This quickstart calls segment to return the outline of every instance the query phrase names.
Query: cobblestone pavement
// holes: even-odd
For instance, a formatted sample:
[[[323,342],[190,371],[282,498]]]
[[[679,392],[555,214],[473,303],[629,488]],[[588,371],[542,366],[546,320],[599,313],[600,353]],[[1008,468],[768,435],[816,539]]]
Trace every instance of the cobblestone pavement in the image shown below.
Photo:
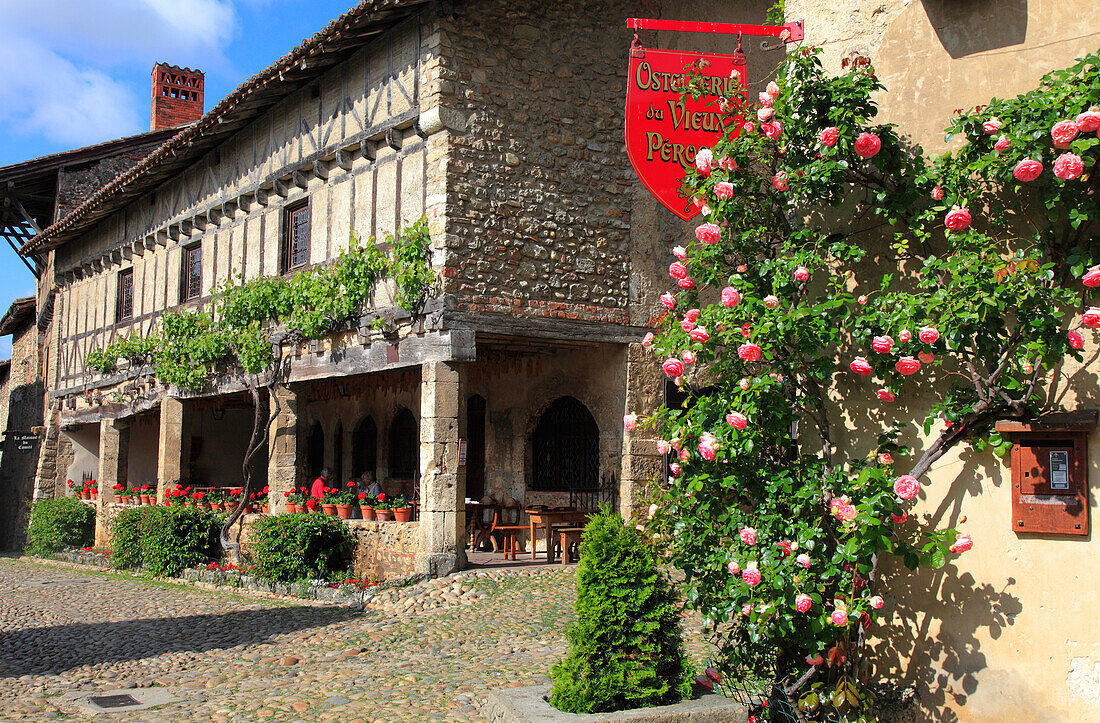
[[[302,601],[259,599],[72,568],[0,558],[0,720],[80,717],[76,710],[56,700],[63,693],[163,686],[183,700],[156,709],[108,715],[110,720],[165,720],[442,721],[481,720],[480,707],[486,690],[546,682],[549,667],[565,653],[564,630],[573,618],[575,568],[536,568],[513,572],[467,573],[388,593],[363,612]],[[697,660],[702,644],[693,637],[690,646]]]

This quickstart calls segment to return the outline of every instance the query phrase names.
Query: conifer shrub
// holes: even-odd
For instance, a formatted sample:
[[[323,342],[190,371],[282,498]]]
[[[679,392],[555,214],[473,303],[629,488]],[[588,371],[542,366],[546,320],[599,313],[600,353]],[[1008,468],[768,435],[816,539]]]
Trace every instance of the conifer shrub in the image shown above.
[[[66,497],[55,499],[45,499],[33,503],[31,507],[31,519],[28,526],[28,543],[25,551],[31,555],[49,555],[73,547],[83,547],[91,545],[94,541],[95,519],[95,509],[74,497]]]
[[[606,507],[586,525],[578,569],[578,590],[575,608],[577,619],[567,632],[570,649],[568,656],[552,668],[553,689],[550,704],[564,712],[591,713],[673,704],[690,695],[691,668],[684,653],[680,625],[679,606],[670,583],[659,570],[655,557],[635,530],[625,525],[621,518]]]
[[[351,561],[352,535],[339,518],[317,514],[287,514],[262,519],[252,526],[252,554],[255,559],[256,573],[266,579],[287,582],[318,579],[325,580],[346,569]]]

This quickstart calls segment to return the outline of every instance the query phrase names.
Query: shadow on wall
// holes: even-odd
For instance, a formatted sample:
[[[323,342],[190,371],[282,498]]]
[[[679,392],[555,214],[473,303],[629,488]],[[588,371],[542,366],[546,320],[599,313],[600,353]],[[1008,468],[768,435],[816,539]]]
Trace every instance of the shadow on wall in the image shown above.
[[[1025,41],[1028,19],[1028,0],[971,0],[965,3],[954,0],[922,0],[929,21],[943,47],[953,59],[963,57],[976,53],[1021,44]]]
[[[0,679],[30,675],[53,674],[99,663],[139,660],[177,652],[200,652],[265,642],[273,637],[286,633],[343,622],[359,614],[349,609],[297,606],[177,617],[65,625],[0,632],[0,650],[6,651],[0,660]]]

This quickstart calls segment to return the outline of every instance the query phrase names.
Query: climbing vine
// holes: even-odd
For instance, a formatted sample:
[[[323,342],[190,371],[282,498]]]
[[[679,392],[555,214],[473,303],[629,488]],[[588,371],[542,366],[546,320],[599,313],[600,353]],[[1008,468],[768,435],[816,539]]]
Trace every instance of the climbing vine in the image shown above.
[[[992,429],[996,418],[1027,416],[1048,407],[1064,359],[1081,360],[1088,329],[1100,328],[1100,309],[1088,308],[1100,279],[1096,258],[1097,181],[1093,175],[1100,117],[1100,57],[1094,55],[1044,78],[1035,91],[956,114],[946,131],[953,150],[931,160],[887,124],[877,123],[873,94],[883,90],[868,59],[851,55],[838,76],[824,73],[815,48],[791,51],[772,82],[750,102],[728,97],[721,105],[748,122],[710,149],[700,149],[685,180],[703,217],[690,243],[674,248],[659,328],[643,342],[688,400],[645,417],[627,414],[625,427],[654,429],[657,452],[668,456],[669,481],[650,508],[650,530],[671,561],[684,571],[687,600],[705,615],[719,647],[718,663],[733,681],[761,681],[764,700],[773,682],[812,720],[873,720],[875,668],[864,636],[889,619],[888,593],[879,576],[880,558],[892,555],[909,568],[944,566],[975,543],[965,531],[927,528],[910,514],[932,464],[962,443],[1005,453],[1009,445]],[[876,436],[836,435],[836,425],[858,418],[881,430]],[[935,389],[931,405],[916,398]],[[764,705],[753,715],[763,721],[770,711]]]

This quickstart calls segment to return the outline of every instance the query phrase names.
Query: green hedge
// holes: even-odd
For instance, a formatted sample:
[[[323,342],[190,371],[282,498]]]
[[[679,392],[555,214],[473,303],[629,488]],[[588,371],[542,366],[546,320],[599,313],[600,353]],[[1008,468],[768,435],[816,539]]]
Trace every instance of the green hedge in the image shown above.
[[[183,570],[209,561],[218,555],[218,533],[225,516],[192,507],[167,507],[146,506],[124,509],[112,523],[112,559],[116,567],[127,569],[142,567],[154,576],[176,576]]]
[[[346,570],[350,564],[353,541],[350,531],[338,518],[319,514],[289,514],[263,518],[251,527],[252,549],[258,575],[267,579],[289,582],[313,579],[329,579],[335,574]]]
[[[49,555],[73,547],[85,547],[93,544],[95,528],[95,508],[82,502],[73,496],[64,498],[40,500],[31,504],[31,519],[28,526],[28,543],[25,550],[29,555]]]
[[[566,633],[571,648],[568,657],[552,668],[553,687],[550,704],[568,713],[593,713],[672,704],[690,695],[691,668],[683,652],[679,610],[674,592],[658,568],[656,560],[637,532],[624,524],[620,516],[605,509],[591,520],[583,533],[581,557],[578,568],[577,620]]]

